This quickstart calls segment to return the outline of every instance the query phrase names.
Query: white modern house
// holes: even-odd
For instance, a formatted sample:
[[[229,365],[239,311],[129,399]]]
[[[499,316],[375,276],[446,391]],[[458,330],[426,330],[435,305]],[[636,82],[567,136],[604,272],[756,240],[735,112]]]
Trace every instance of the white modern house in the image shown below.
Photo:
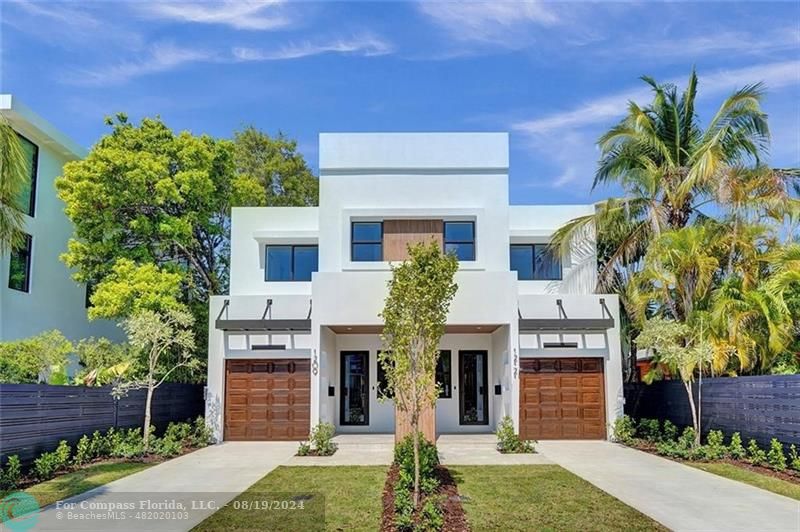
[[[70,271],[59,258],[66,249],[74,228],[64,213],[64,204],[57,196],[54,182],[66,162],[84,157],[87,151],[9,94],[0,94],[0,112],[18,134],[28,159],[29,180],[20,203],[25,210],[26,232],[28,236],[25,247],[0,255],[0,342],[28,337],[47,330],[58,329],[69,339],[76,340],[91,336],[104,336],[111,339],[121,339],[123,333],[114,323],[107,321],[88,322],[86,311],[86,287],[73,282]]]
[[[594,295],[596,256],[592,236],[574,244],[572,253],[556,257],[546,246],[553,231],[571,218],[592,212],[592,205],[510,206],[508,181],[509,151],[506,133],[321,133],[319,140],[320,207],[235,208],[232,217],[230,295],[213,297],[210,303],[207,414],[219,440],[298,440],[306,438],[310,427],[322,421],[334,424],[338,433],[392,433],[396,427],[392,399],[381,400],[383,376],[377,361],[382,323],[378,316],[383,307],[392,262],[407,258],[407,244],[432,239],[459,258],[458,290],[450,310],[436,375],[442,390],[434,411],[436,433],[490,433],[503,416],[510,415],[523,438],[549,439],[606,439],[608,425],[623,412],[618,299],[613,295]]]

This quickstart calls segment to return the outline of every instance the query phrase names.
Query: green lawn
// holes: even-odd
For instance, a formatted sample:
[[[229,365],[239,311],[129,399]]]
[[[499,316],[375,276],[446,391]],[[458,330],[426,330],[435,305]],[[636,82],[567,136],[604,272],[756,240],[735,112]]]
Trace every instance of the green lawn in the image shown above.
[[[379,529],[382,509],[381,497],[386,478],[387,468],[382,466],[296,467],[281,466],[271,472],[252,486],[224,508],[218,511],[195,528],[195,531],[250,530],[290,531],[299,530],[308,531],[323,530],[332,531],[355,530],[374,531]],[[265,508],[259,501],[289,501],[294,508],[277,510]],[[250,509],[241,508],[249,503]]]
[[[450,470],[458,485],[459,495],[469,498],[462,503],[474,532],[496,530],[510,531],[551,530],[633,531],[656,530],[667,530],[660,524],[562,468],[554,465],[521,465],[517,466],[453,466]]]
[[[122,462],[120,463],[99,463],[90,465],[84,468],[35,485],[23,490],[34,496],[42,508],[58,501],[81,493],[148,468],[153,464],[134,462]]]
[[[778,494],[795,499],[800,500],[800,484],[794,483],[767,475],[756,472],[728,463],[693,463],[687,462],[686,464],[699,469],[727,478],[738,481]]]

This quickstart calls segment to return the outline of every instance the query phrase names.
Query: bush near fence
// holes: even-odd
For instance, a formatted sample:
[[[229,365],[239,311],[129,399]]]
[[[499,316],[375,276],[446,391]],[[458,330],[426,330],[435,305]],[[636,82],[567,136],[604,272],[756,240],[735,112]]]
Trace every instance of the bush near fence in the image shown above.
[[[57,447],[60,440],[65,440],[73,446],[83,434],[92,434],[95,430],[106,431],[111,427],[120,428],[142,427],[144,420],[144,408],[147,390],[135,390],[117,401],[111,394],[111,387],[60,386],[39,384],[0,384],[0,462],[4,463],[8,456],[17,454],[23,463],[29,463],[42,452],[51,451]],[[203,385],[166,383],[156,389],[153,400],[151,424],[161,431],[172,421],[185,421],[204,414]]]
[[[764,447],[769,447],[771,438],[775,438],[784,443],[800,446],[800,375],[766,375],[738,377],[704,378],[702,382],[702,427],[704,435],[710,430],[720,430],[726,434],[740,432],[744,440],[755,439]],[[679,426],[692,426],[692,421],[686,392],[680,380],[654,382],[650,385],[639,383],[625,385],[625,414],[637,419],[646,418],[669,420]],[[698,387],[695,381],[694,392],[697,401]]]

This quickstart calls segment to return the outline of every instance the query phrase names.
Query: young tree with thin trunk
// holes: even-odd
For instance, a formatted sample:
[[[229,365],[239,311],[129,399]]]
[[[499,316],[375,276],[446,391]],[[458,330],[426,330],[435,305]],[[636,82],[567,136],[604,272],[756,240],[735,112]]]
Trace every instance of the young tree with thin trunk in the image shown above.
[[[439,342],[444,333],[450,304],[458,288],[453,278],[458,268],[458,261],[454,255],[443,254],[438,244],[432,242],[409,247],[409,259],[391,268],[393,275],[388,284],[389,291],[381,317],[384,321],[384,331],[382,337],[386,349],[380,355],[380,362],[386,375],[388,389],[392,391],[397,411],[408,416],[413,434],[414,460],[414,482],[413,501],[416,508],[420,504],[420,460],[419,455],[420,437],[419,424],[421,415],[426,409],[434,406],[438,393],[435,378],[435,369],[439,353]]]
[[[129,342],[142,358],[143,373],[137,377],[120,383],[114,387],[114,393],[117,397],[126,395],[129,390],[147,389],[143,430],[144,451],[148,451],[152,400],[155,390],[169,378],[178,368],[197,369],[199,361],[194,355],[195,342],[192,327],[195,321],[190,313],[182,309],[170,309],[159,313],[151,310],[142,310],[135,313],[122,324],[128,336]]]

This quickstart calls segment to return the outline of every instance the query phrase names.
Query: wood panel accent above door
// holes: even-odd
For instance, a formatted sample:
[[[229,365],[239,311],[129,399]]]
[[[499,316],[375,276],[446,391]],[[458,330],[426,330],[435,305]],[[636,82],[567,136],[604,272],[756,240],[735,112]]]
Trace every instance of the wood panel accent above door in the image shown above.
[[[434,241],[443,249],[443,220],[400,219],[402,220],[383,220],[383,237],[384,261],[401,261],[408,259],[408,246],[418,243]]]

